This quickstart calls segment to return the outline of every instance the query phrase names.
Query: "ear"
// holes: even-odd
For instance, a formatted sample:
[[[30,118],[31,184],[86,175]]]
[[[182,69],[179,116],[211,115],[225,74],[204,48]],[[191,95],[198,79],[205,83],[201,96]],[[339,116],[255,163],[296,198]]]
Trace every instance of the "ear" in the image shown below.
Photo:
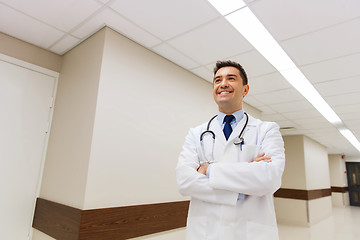
[[[249,85],[247,84],[248,85],[244,85],[243,96],[244,97],[248,94],[249,90]]]

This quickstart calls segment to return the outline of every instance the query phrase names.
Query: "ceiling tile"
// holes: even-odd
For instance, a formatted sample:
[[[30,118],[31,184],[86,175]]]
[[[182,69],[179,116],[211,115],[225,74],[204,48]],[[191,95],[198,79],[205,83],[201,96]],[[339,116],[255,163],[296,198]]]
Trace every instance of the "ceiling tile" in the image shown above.
[[[271,105],[271,109],[272,107],[275,111],[283,113],[289,112],[293,112],[307,110],[313,109],[313,106],[306,100],[301,100],[303,101],[287,102],[282,103],[278,104],[275,104]]]
[[[259,76],[275,72],[276,70],[258,51],[254,50],[249,52],[248,52],[232,57],[229,58],[229,60],[232,60],[241,64],[245,70],[247,74],[249,79]],[[228,59],[223,59],[226,60]]]
[[[329,96],[324,98],[327,103],[332,107],[337,106],[349,105],[354,104],[360,104],[360,92],[355,92],[357,93],[351,93],[333,96]]]
[[[196,27],[220,16],[220,14],[206,1],[201,1],[185,0],[179,1],[157,0],[147,1],[149,0],[138,0],[134,1],[122,0],[117,0],[110,6],[115,10],[125,17],[139,26],[151,32],[156,36],[163,40],[169,39]],[[202,12],[198,12],[200,8]]]
[[[274,113],[276,114],[263,114],[261,115],[261,119],[265,121],[280,121],[289,120],[285,118],[285,117],[278,113]]]
[[[103,5],[94,0],[63,0],[59,1],[39,0],[24,1],[22,0],[4,0],[7,4],[31,16],[57,28],[66,32],[70,30],[80,23],[92,14]]]
[[[140,28],[127,20],[114,11],[110,9],[105,9],[99,13],[80,27],[80,28],[76,29],[72,34],[80,38],[84,38],[94,33],[105,25],[110,27],[116,31],[133,40],[146,47],[151,47],[155,45],[160,43],[161,41],[149,33]]]
[[[320,117],[321,118],[303,119],[293,119],[294,122],[300,126],[305,129],[312,130],[312,129],[329,128],[333,126],[324,118]]]
[[[288,120],[277,120],[276,122],[280,127],[281,128],[288,128],[295,127],[293,128],[298,129],[297,125],[295,125],[297,124],[293,122]]]
[[[357,112],[347,113],[342,113],[340,117],[343,121],[346,120],[358,120],[360,124],[360,111],[355,111]]]
[[[20,39],[46,49],[64,35],[64,33],[53,28],[45,24],[3,5],[0,2],[0,26],[1,32]]]
[[[337,95],[352,93],[356,92],[360,92],[360,75],[359,76],[342,79],[335,80],[323,82],[318,83],[314,84],[315,87],[318,91],[323,97]]]
[[[339,130],[338,130],[333,126],[329,126],[331,127],[323,128],[315,128],[311,129],[311,134],[316,135],[322,136],[331,135],[337,135],[337,137],[342,138],[344,137],[340,134]]]
[[[339,79],[352,77],[360,75],[360,69],[359,65],[360,59],[360,53],[356,53],[350,55],[330,60],[324,61],[314,64],[307,65],[299,68],[312,83],[322,82],[335,79]]]
[[[293,60],[298,65],[302,65],[321,61],[347,55],[356,52],[360,52],[360,34],[358,34],[360,27],[360,18],[355,20],[351,21],[328,28],[287,40],[280,43],[285,51]]]
[[[282,113],[284,112],[280,113],[285,117],[289,119],[309,119],[321,117],[323,116],[314,108],[306,110],[302,111],[286,112]]]
[[[165,57],[169,59],[169,60],[186,69],[190,69],[199,67],[199,64],[198,64],[192,60],[165,43],[161,44],[156,46],[157,47],[152,48],[152,50],[160,55]]]
[[[289,88],[289,89],[280,90],[276,90],[269,92],[260,94],[256,94],[256,98],[262,102],[263,102],[270,105],[275,104],[287,102],[292,102],[297,101],[305,99],[304,98],[298,91],[293,88]]]
[[[273,73],[249,79],[250,92],[254,94],[269,93],[279,90],[292,88],[292,87],[284,78],[279,72],[274,72],[276,73]]]
[[[349,105],[335,106],[333,107],[334,111],[338,114],[346,114],[351,113],[358,112],[360,108],[360,104],[351,104],[353,105]]]
[[[245,102],[250,105],[256,108],[260,107],[258,106],[262,106],[266,105],[255,98],[255,97],[248,94],[244,99],[244,103]]]
[[[60,55],[64,54],[64,53],[72,48],[80,42],[80,40],[72,36],[69,35],[62,39],[49,49],[52,51]]]
[[[257,108],[261,111],[261,114],[276,114],[277,112],[273,109],[270,107],[266,105],[263,105],[259,106],[255,106]],[[251,105],[253,106],[255,105]]]
[[[359,120],[345,120],[344,122],[347,127],[351,130],[360,130],[360,127]]]
[[[205,65],[218,60],[229,58],[251,50],[253,49],[252,47],[224,18],[220,18],[192,31],[188,32],[167,42],[173,47],[182,52],[200,64]],[[226,39],[226,44],[218,44],[225,41],[223,40]]]
[[[207,69],[208,68],[203,67],[199,67],[197,68],[191,70],[191,71],[198,76],[211,83],[212,83],[213,76],[212,72]]]
[[[341,1],[335,0],[309,0],[295,1],[273,0],[269,0],[265,1],[253,1],[248,3],[249,7],[274,37],[279,40],[283,40],[329,26],[360,16],[360,1],[354,0]]]

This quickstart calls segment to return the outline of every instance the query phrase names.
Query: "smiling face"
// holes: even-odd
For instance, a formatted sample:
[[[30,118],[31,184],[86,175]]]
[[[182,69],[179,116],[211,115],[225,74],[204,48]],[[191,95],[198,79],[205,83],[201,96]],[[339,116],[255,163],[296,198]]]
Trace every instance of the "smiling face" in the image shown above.
[[[231,114],[241,109],[242,109],[242,105],[243,97],[248,94],[249,89],[249,85],[243,85],[243,80],[240,75],[240,73],[238,69],[234,67],[224,67],[219,69],[216,73],[214,77],[213,84],[214,89],[213,90],[213,97],[219,108],[219,111],[227,114]]]

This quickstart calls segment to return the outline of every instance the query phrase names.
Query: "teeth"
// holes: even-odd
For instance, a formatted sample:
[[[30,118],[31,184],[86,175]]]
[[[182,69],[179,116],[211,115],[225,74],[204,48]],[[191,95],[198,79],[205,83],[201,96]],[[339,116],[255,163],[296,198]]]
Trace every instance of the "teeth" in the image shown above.
[[[228,92],[220,92],[220,94],[226,94],[230,92]]]

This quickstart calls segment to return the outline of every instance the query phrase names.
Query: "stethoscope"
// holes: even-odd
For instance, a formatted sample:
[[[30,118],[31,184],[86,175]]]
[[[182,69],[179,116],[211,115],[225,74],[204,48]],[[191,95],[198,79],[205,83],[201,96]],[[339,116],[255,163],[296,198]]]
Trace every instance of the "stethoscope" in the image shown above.
[[[204,153],[203,139],[206,134],[210,134],[211,135],[213,140],[212,149],[211,155],[212,161],[207,161],[205,162],[209,163],[213,162],[214,156],[213,156],[215,141],[215,134],[214,132],[210,130],[210,125],[213,120],[218,116],[216,115],[209,120],[207,127],[205,131],[201,133],[200,138],[200,143],[202,152]],[[238,137],[236,138],[235,139],[233,143],[235,145],[240,145],[240,149],[242,152],[242,145],[244,145],[244,141],[245,143],[243,136],[245,128],[246,129],[248,122],[248,118],[249,120],[248,114],[244,112],[245,117],[246,115],[246,120],[244,126],[241,131]],[[206,156],[203,153],[204,157]]]

